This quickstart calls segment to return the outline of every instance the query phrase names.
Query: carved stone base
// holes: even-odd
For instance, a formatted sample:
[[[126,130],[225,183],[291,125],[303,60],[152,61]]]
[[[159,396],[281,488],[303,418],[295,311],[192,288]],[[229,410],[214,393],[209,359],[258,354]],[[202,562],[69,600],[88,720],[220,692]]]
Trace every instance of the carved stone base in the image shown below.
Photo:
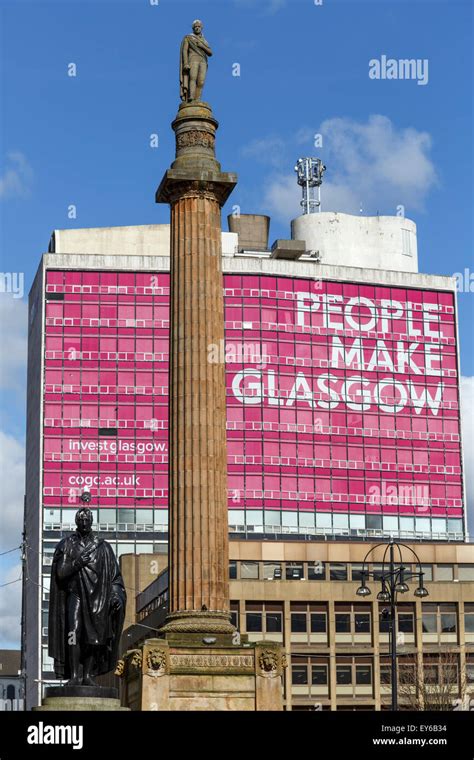
[[[130,708],[122,706],[119,699],[102,697],[68,696],[45,696],[42,701],[42,705],[32,709],[35,711],[45,712],[66,711],[77,712],[88,711],[129,711]]]
[[[123,663],[123,693],[122,702],[133,710],[154,711],[241,711],[279,711],[283,710],[282,677],[286,663],[281,643],[267,641],[248,644],[235,643],[223,646],[217,638],[214,644],[207,643],[211,637],[205,636],[200,643],[194,635],[191,640],[185,634],[179,643],[174,633],[159,639],[149,639],[138,649],[126,653]]]
[[[229,615],[224,613],[208,611],[204,612],[198,611],[183,611],[178,613],[170,614],[167,617],[164,625],[161,630],[164,634],[169,633],[191,633],[214,634],[234,634],[235,628],[230,622]]]
[[[119,695],[117,689],[112,687],[103,687],[97,684],[95,685],[85,686],[81,685],[69,686],[70,685],[46,687],[45,692],[45,698],[57,697],[90,698],[95,698],[118,699]]]

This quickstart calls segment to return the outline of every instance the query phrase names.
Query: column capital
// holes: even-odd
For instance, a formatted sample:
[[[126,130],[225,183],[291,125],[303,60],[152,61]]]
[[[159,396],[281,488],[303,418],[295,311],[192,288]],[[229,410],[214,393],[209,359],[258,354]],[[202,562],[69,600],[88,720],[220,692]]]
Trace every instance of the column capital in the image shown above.
[[[178,200],[187,197],[207,197],[218,202],[222,208],[237,183],[237,174],[231,173],[205,171],[199,172],[178,172],[170,168],[165,174],[156,192],[155,199],[157,203],[167,203],[172,204]]]

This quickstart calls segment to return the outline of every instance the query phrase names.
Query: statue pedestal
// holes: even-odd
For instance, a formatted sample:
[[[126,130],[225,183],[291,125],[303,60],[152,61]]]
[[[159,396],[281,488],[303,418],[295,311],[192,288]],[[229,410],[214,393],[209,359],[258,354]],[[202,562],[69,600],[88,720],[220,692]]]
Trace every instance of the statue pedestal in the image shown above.
[[[34,711],[129,711],[129,707],[122,707],[119,699],[117,690],[113,688],[105,688],[98,686],[60,686],[58,687],[50,687],[45,690],[45,695],[40,706],[33,708]]]
[[[232,645],[232,636],[192,634],[181,635],[169,633],[163,638],[147,640],[139,649],[131,650],[125,655],[123,672],[124,686],[123,702],[132,710],[157,711],[278,711],[283,710],[282,675],[286,664],[281,643],[263,641],[259,643]]]

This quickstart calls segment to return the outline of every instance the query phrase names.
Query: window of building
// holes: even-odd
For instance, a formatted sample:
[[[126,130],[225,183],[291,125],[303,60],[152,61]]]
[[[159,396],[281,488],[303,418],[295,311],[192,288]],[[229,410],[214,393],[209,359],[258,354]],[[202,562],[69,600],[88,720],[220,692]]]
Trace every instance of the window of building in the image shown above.
[[[306,664],[304,665],[292,665],[292,685],[308,685],[308,669]]]
[[[327,616],[326,612],[315,612],[311,614],[311,633],[327,633]]]
[[[410,517],[400,517],[400,530],[401,532],[412,533],[414,532],[414,518]]]
[[[153,525],[153,509],[137,509],[136,514],[136,521],[137,525]]]
[[[350,613],[336,613],[335,618],[335,631],[338,633],[350,633],[351,629],[350,618],[351,618]]]
[[[429,582],[433,581],[433,565],[429,564],[422,564],[421,566],[421,570],[423,573],[423,582]],[[418,571],[418,566],[417,569]]]
[[[281,603],[264,603],[246,602],[246,629],[248,633],[281,633],[283,629],[283,611]]]
[[[307,656],[293,655],[292,660],[292,685],[308,685],[310,679],[311,686],[328,686],[329,680],[328,674],[329,672],[329,663],[328,658],[312,655]]]
[[[422,606],[422,629],[424,633],[437,633],[437,605],[430,603],[424,603]]]
[[[366,525],[368,530],[382,530],[382,515],[366,515]]]
[[[259,562],[241,562],[241,579],[259,579]]]
[[[119,525],[135,525],[135,510],[133,509],[121,508],[119,511]]]
[[[396,516],[383,516],[383,529],[385,533],[398,533],[399,528],[398,517]]]
[[[459,581],[474,581],[474,564],[459,564],[458,567],[458,575]]]
[[[330,563],[330,580],[339,581],[347,581],[347,564],[343,563]]]
[[[366,525],[365,515],[349,515],[349,525],[352,533],[357,535],[357,531],[361,530],[365,531]]]
[[[370,618],[371,618],[370,613],[366,613],[356,612],[354,616],[355,628],[355,633],[370,633],[371,629]]]
[[[464,610],[465,632],[468,633],[474,633],[474,603],[464,603]]]
[[[415,632],[415,605],[408,603],[400,603],[397,607],[397,631],[401,633],[412,634]]]
[[[441,633],[455,633],[457,629],[457,621],[456,608],[455,604],[439,604],[440,612],[440,627]]]
[[[282,576],[282,570],[281,563],[275,562],[263,562],[264,579],[269,580],[281,580]]]
[[[380,609],[379,620],[379,633],[389,633],[391,624],[390,614],[390,610],[387,606]]]
[[[230,617],[231,623],[238,631],[240,627],[239,616],[239,601],[230,601]]]
[[[409,684],[415,685],[417,681],[416,672],[416,663],[412,660],[403,661],[405,660],[401,656],[398,660],[398,679],[400,683]]]
[[[343,633],[366,634],[371,632],[371,618],[370,605],[364,604],[352,604],[336,603],[335,608],[335,627],[336,633]]]
[[[399,612],[398,617],[398,631],[405,633],[414,633],[414,614],[409,612]]]
[[[437,564],[435,568],[435,581],[452,581],[454,576],[453,565],[447,564]]]
[[[456,604],[448,603],[424,603],[422,606],[422,624],[423,632],[432,634],[435,633],[448,634],[457,632],[457,608]]]
[[[327,665],[312,665],[312,685],[328,685],[328,669]]]
[[[266,612],[266,633],[278,633],[282,632],[282,612]]]
[[[470,654],[466,654],[466,680],[467,684],[474,684],[474,655]]]
[[[237,579],[237,561],[233,560],[229,560],[229,578],[230,580]]]
[[[424,680],[426,684],[434,685],[439,683],[439,668],[437,664],[424,664],[423,668]]]
[[[372,568],[373,576],[374,581],[379,581],[382,579],[382,575],[387,573],[388,568],[380,564],[374,564]]]
[[[303,563],[291,562],[286,562],[286,580],[298,580],[304,578],[303,567]]]
[[[291,612],[291,633],[306,633],[307,629],[307,614],[302,612]]]
[[[380,681],[381,685],[391,685],[391,665],[387,664],[380,664]]]
[[[460,519],[448,518],[448,532],[461,534],[462,536],[464,528],[463,527],[463,523],[462,519]]]
[[[259,603],[254,603],[248,602],[246,605],[246,631],[250,633],[258,633],[263,632],[263,605]]]
[[[313,562],[308,562],[308,580],[319,580],[323,581],[326,580],[326,567],[324,562],[317,561]]]
[[[246,626],[247,632],[262,632],[262,614],[255,612],[246,612]]]
[[[356,665],[356,684],[361,685],[370,685],[372,682],[372,669],[370,665]]]
[[[352,684],[352,667],[349,665],[336,665],[336,683],[339,685],[348,685]]]
[[[362,571],[363,565],[361,564],[352,564],[351,567],[351,575],[352,581],[361,582],[362,580]],[[365,572],[367,573],[368,568],[365,565]],[[365,578],[366,582],[368,580],[367,576],[366,574]]]

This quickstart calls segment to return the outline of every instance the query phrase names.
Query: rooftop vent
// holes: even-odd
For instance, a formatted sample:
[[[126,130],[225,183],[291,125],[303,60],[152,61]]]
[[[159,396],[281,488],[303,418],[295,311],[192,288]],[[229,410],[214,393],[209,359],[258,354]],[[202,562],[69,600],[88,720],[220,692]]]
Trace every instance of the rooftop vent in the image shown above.
[[[237,233],[239,237],[238,247],[240,251],[244,250],[255,251],[264,251],[268,250],[268,243],[270,220],[270,216],[250,214],[240,214],[238,217],[231,214],[227,217],[230,232]]]

